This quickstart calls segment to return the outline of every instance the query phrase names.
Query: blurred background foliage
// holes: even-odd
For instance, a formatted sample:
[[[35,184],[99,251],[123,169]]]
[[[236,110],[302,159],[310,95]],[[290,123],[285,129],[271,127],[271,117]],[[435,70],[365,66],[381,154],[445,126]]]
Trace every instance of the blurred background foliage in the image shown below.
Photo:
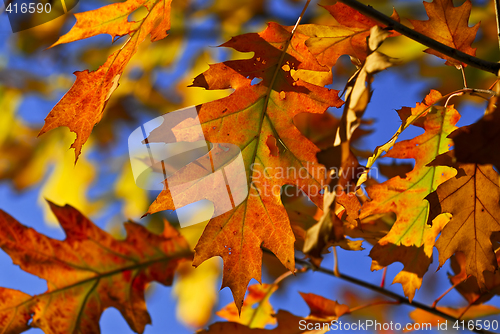
[[[298,0],[173,0],[172,27],[168,38],[152,43],[148,40],[143,42],[121,78],[120,85],[107,104],[102,121],[96,126],[76,166],[73,151],[69,149],[75,135],[62,127],[37,138],[45,117],[74,81],[73,71],[96,70],[113,51],[121,47],[124,38],[112,42],[110,35],[103,35],[47,49],[76,22],[71,13],[37,27],[13,34],[4,13],[0,18],[0,207],[38,230],[55,237],[64,238],[44,199],[74,206],[117,237],[123,236],[122,222],[129,219],[143,223],[154,231],[161,231],[163,216],[175,223],[175,214],[169,212],[140,219],[158,193],[139,189],[134,182],[128,158],[127,137],[136,127],[157,116],[180,108],[217,99],[230,94],[230,90],[213,92],[197,88],[188,88],[194,77],[208,68],[208,64],[250,56],[216,46],[239,34],[262,31],[269,21],[292,26],[305,3]],[[366,114],[373,119],[364,124],[356,142],[359,155],[366,158],[374,148],[389,139],[399,125],[399,119],[394,110],[404,105],[412,107],[433,87],[445,94],[463,87],[462,74],[454,68],[442,65],[445,61],[423,53],[424,47],[401,35],[386,41],[380,51],[400,59],[401,65],[387,71],[375,86],[374,100]],[[187,264],[180,268],[173,288],[164,293],[170,294],[169,301],[176,308],[177,320],[170,313],[166,318],[166,322],[181,322],[175,333],[189,332],[206,325],[214,316],[214,312],[232,300],[226,291],[219,293],[221,266],[219,259],[211,259],[195,270]],[[478,57],[497,62],[499,55],[493,1],[478,1],[474,2],[470,25],[482,22],[475,43]],[[335,110],[330,116],[313,118],[299,116],[294,120],[300,130],[325,149],[336,132]],[[368,4],[389,15],[395,5],[403,23],[410,25],[404,18],[427,19],[421,1],[401,1],[373,0]],[[328,286],[323,283],[322,292],[355,306],[363,300],[356,287],[334,284]],[[314,222],[299,214],[301,210],[314,216],[314,209],[304,203],[298,207],[295,199],[284,199],[298,235]],[[387,305],[357,313],[356,317],[390,321],[396,317],[405,319],[408,308],[395,309]],[[20,273],[14,269],[1,269],[0,285],[26,290],[26,285],[14,286],[17,282],[35,282],[29,287],[38,292],[43,291],[43,285],[34,278],[16,279]],[[484,100],[458,98],[453,100],[457,108],[463,105],[465,123],[470,123],[480,117],[484,108]],[[356,69],[345,55],[333,69],[333,88],[343,90],[345,83]],[[333,24],[333,17],[313,1],[301,23]],[[426,276],[427,283],[433,279],[439,284],[423,284],[425,291],[416,296],[424,300],[445,290],[450,284],[431,271]],[[487,88],[496,80],[492,75],[466,67],[468,87]],[[266,255],[264,259],[265,281],[271,281],[285,270],[274,257]],[[346,263],[346,269],[378,281],[381,274],[368,271],[370,261],[365,251],[357,264],[366,268],[364,272]],[[101,7],[114,1],[83,0],[70,12],[81,12]],[[203,230],[204,223],[181,229],[193,248]],[[317,288],[317,280],[306,274],[290,285],[304,290]],[[298,300],[285,295],[289,287],[285,281],[282,289],[275,293],[279,306]],[[117,315],[112,317],[114,326],[103,324],[103,332],[127,333],[130,329],[116,324]],[[131,14],[129,20],[140,18],[146,13],[144,7]],[[153,322],[163,322],[154,315],[168,313],[166,308],[153,312]],[[0,257],[1,268],[7,268],[10,258]],[[154,326],[147,329],[146,333],[163,332]],[[321,0],[321,5],[332,5],[334,0]],[[451,294],[449,298],[459,300],[457,295]],[[306,311],[305,304],[297,307]],[[391,95],[393,102],[386,103]]]

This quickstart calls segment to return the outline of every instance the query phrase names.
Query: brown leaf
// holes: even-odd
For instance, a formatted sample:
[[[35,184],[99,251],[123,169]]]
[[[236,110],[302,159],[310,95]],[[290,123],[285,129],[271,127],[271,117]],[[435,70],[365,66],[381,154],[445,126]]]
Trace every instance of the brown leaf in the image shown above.
[[[413,25],[415,30],[448,46],[454,48],[472,56],[475,56],[476,49],[471,47],[471,45],[475,38],[479,27],[479,23],[469,28],[468,22],[472,5],[470,0],[465,1],[460,7],[454,7],[452,0],[435,0],[430,3],[423,1],[429,19],[425,21],[415,20],[409,20]],[[466,67],[467,65],[440,53],[432,49],[426,49],[424,52],[435,55],[446,60],[446,65],[461,66]]]
[[[442,213],[450,213],[452,217],[443,230],[436,244],[439,254],[440,267],[457,251],[463,252],[467,258],[466,269],[466,274],[475,276],[481,289],[486,288],[485,271],[494,272],[498,267],[491,239],[493,233],[500,231],[500,201],[498,181],[498,175],[490,165],[482,166],[474,164],[464,164],[459,167],[457,175],[439,186],[436,191],[426,197],[430,204],[430,210],[428,222],[430,225],[436,217]]]
[[[477,304],[484,303],[496,295],[500,295],[500,270],[493,273],[488,271],[484,272],[486,289],[481,290],[477,282],[477,280],[474,276],[468,277],[466,270],[467,262],[465,256],[462,252],[458,252],[450,258],[450,264],[452,269],[455,274],[454,276],[449,275],[450,282],[454,285],[458,284],[455,288],[467,301],[470,304]],[[497,263],[500,263],[500,251],[496,251]]]
[[[458,162],[466,163],[489,164],[493,164],[500,171],[500,156],[499,152],[500,144],[500,110],[498,107],[491,113],[487,114],[477,122],[471,125],[462,127],[454,131],[450,136],[454,142],[455,156]]]
[[[380,173],[388,178],[392,178],[398,176],[401,178],[405,178],[408,173],[413,169],[413,164],[409,163],[397,163],[393,161],[391,164],[386,164],[379,162],[378,166],[378,170]]]

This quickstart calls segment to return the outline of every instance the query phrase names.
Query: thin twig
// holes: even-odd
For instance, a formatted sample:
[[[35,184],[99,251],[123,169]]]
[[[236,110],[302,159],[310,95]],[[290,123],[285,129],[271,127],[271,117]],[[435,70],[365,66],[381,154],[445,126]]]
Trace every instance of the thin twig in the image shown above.
[[[350,313],[366,308],[378,305],[398,305],[401,303],[398,301],[392,301],[384,300],[382,301],[377,301],[354,307],[350,309]]]
[[[497,37],[499,41],[499,49],[500,47],[500,10],[500,0],[495,0],[495,9],[497,28]]]
[[[463,77],[464,87],[464,88],[468,88],[467,82],[464,70],[464,68],[461,64],[460,66],[460,69]]]
[[[341,2],[367,16],[385,25],[390,29],[394,30],[413,40],[445,55],[471,66],[494,74],[498,76],[500,68],[500,63],[491,62],[472,56],[443,44],[431,38],[405,26],[373,8],[373,7],[365,5],[355,0],[338,0]]]
[[[464,95],[464,92],[462,91],[458,92],[452,94],[447,98],[445,103],[444,104],[445,109],[447,107],[449,102],[453,97],[460,96]]]
[[[338,257],[336,247],[334,246],[333,248],[334,264],[333,272],[335,276],[339,277],[340,273],[338,267]]]
[[[458,319],[462,319],[462,318],[465,314],[471,307],[474,303],[482,297],[482,295],[478,295],[472,302],[470,302],[467,306],[461,313],[458,317]]]
[[[315,267],[309,262],[303,259],[295,258],[295,262],[307,267],[310,269],[335,277],[339,278],[343,280],[382,294],[395,300],[402,304],[405,304],[413,307],[418,308],[453,322],[460,320],[448,314],[442,312],[429,306],[416,301],[410,302],[407,298],[373,284],[363,281],[351,276],[345,274],[339,273],[337,277],[331,270],[321,267]],[[480,329],[475,327],[471,332],[480,333],[486,333],[495,334],[489,331]],[[266,249],[262,249],[265,253],[273,254],[272,252]]]
[[[288,277],[296,274],[297,273],[302,273],[306,271],[308,269],[305,267],[298,269],[293,273],[291,271],[287,271],[274,280],[276,281],[269,285],[269,286],[264,297],[259,301],[257,306],[253,308],[253,311],[251,316],[246,325],[250,327],[252,327],[253,322],[256,318],[259,312],[258,312],[260,308],[265,301],[267,301],[270,296],[274,291],[274,287],[278,286],[282,281]]]
[[[467,277],[460,281],[454,284],[449,288],[441,295],[434,301],[431,307],[434,308],[435,308],[438,302],[447,294],[451,291],[457,286],[466,280],[471,276],[469,274]]]
[[[307,0],[305,5],[304,6],[302,11],[298,18],[296,23],[293,29],[292,30],[291,35],[293,36],[303,17],[309,5],[311,0]],[[290,39],[291,41],[291,36]]]
[[[489,90],[493,90],[493,89],[498,81],[500,80],[500,78],[497,78],[489,88]]]
[[[367,179],[367,175],[375,162],[383,153],[388,151],[395,143],[401,133],[412,124],[420,117],[424,114],[435,105],[446,99],[445,107],[447,106],[449,101],[451,97],[455,96],[459,96],[464,94],[468,94],[478,96],[477,93],[483,93],[488,94],[494,96],[499,96],[496,92],[489,89],[464,88],[459,90],[449,93],[443,96],[437,100],[432,104],[415,115],[412,115],[410,120],[408,120],[403,124],[399,128],[389,141],[382,145],[376,148],[373,155],[369,158],[367,163],[365,167],[365,171],[359,176],[356,186],[357,190]]]
[[[384,267],[381,281],[380,286],[382,288],[386,287],[385,286],[385,282],[387,271],[387,267]]]

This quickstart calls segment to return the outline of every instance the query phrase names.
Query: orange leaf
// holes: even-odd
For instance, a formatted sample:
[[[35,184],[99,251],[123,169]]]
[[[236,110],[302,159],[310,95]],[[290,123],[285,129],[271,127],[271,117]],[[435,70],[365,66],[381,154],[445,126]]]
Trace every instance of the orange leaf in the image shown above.
[[[343,55],[349,55],[358,59],[363,62],[369,53],[366,40],[370,33],[372,27],[380,24],[376,21],[363,15],[357,11],[342,3],[337,3],[334,5],[328,6],[324,6],[336,20],[336,24],[326,26],[310,24],[308,25],[300,25],[297,31],[311,37],[305,42],[311,52],[315,55],[321,64],[331,67],[335,65],[339,57]],[[395,10],[390,18],[399,21],[399,16]],[[389,36],[395,36],[399,33],[393,33]]]
[[[30,328],[28,324],[31,318],[30,309],[22,306],[33,297],[20,291],[0,287],[0,329],[2,329],[2,333],[10,334],[11,333],[22,333]]]
[[[436,244],[439,254],[440,267],[457,251],[463,252],[466,258],[466,274],[475,276],[482,291],[486,288],[485,271],[495,272],[498,266],[491,238],[493,233],[500,231],[500,191],[498,183],[498,174],[490,165],[482,166],[474,164],[465,164],[457,166],[458,174],[438,187],[436,191],[426,197],[430,204],[429,225],[440,213],[449,213],[453,216],[444,228]]]
[[[398,282],[402,284],[405,294],[411,301],[416,290],[420,288],[423,276],[426,272],[432,260],[432,253],[435,240],[446,220],[444,216],[432,229],[426,224],[429,210],[428,202],[424,201],[425,196],[435,190],[439,184],[453,176],[453,169],[445,167],[426,167],[436,155],[448,151],[452,141],[446,137],[455,129],[455,125],[459,118],[458,112],[451,106],[447,108],[434,107],[429,110],[425,117],[417,119],[413,124],[425,129],[425,133],[412,139],[396,143],[392,149],[384,156],[402,159],[415,159],[415,168],[404,177],[397,176],[381,184],[371,186],[366,189],[369,196],[373,200],[363,204],[360,214],[360,219],[382,213],[394,212],[398,218],[388,234],[384,237],[372,248],[370,255],[373,259],[372,270],[377,270],[396,262],[404,263],[404,269],[394,278],[394,283]],[[404,123],[410,115],[415,115],[425,110],[433,97],[428,96],[425,103],[419,104],[415,108],[399,113]],[[437,98],[435,91],[430,94]]]
[[[339,317],[345,314],[349,314],[350,310],[348,306],[340,304],[336,301],[331,300],[315,294],[309,293],[305,293],[299,292],[309,307],[310,309],[310,314],[307,318],[311,320],[326,321],[330,321],[330,322],[338,320]]]
[[[78,40],[105,33],[110,35],[114,38],[128,34],[129,38],[121,48],[109,56],[106,62],[95,71],[91,72],[87,70],[75,72],[77,79],[70,89],[56,105],[46,117],[44,127],[39,131],[39,136],[57,127],[66,126],[78,136],[70,148],[75,148],[75,161],[78,160],[82,147],[88,139],[94,126],[99,123],[103,115],[103,111],[111,95],[118,87],[120,78],[127,64],[138,49],[139,43],[140,45],[150,33],[152,42],[167,37],[166,31],[170,29],[170,6],[171,0],[166,1],[162,0],[129,0],[122,3],[115,3],[92,11],[76,14],[77,22],[73,28],[65,35],[60,38],[53,46]],[[142,20],[135,22],[127,22],[128,15],[141,6],[145,6],[149,12]]]
[[[416,20],[409,20],[413,25],[415,30],[448,46],[454,48],[472,56],[475,56],[476,49],[470,46],[474,40],[479,27],[479,23],[472,27],[468,27],[468,22],[472,5],[470,0],[465,1],[460,7],[454,7],[452,0],[435,0],[430,3],[423,1],[429,20],[424,21]],[[426,49],[424,52],[435,55],[446,60],[446,65],[452,65],[458,67],[462,64],[463,68],[467,65],[431,49]]]
[[[343,104],[335,91],[292,78],[291,71],[303,69],[318,72],[330,72],[329,68],[319,64],[304,44],[307,36],[296,33],[293,37],[284,27],[271,22],[265,31],[235,37],[222,45],[243,52],[255,52],[254,58],[226,62],[213,65],[205,72],[194,79],[193,86],[203,87],[207,89],[224,89],[231,88],[235,90],[230,96],[195,107],[205,140],[213,143],[229,143],[240,148],[246,171],[234,177],[248,189],[249,195],[231,211],[213,218],[207,226],[195,249],[194,266],[214,256],[221,256],[224,261],[224,273],[222,287],[230,286],[238,309],[242,307],[247,285],[251,278],[261,279],[262,247],[270,249],[289,270],[294,271],[294,238],[288,217],[281,201],[279,191],[283,185],[290,184],[301,188],[317,205],[321,205],[321,190],[325,177],[324,169],[317,162],[315,154],[319,149],[298,131],[293,122],[294,116],[302,112],[322,114],[329,106],[339,107]],[[182,206],[204,199],[212,200],[217,209],[218,195],[212,185],[206,182],[204,191],[183,189],[174,194],[176,199],[183,198],[182,203],[174,202],[170,189],[164,189],[148,210],[148,214],[164,210],[174,210]],[[209,154],[175,173],[171,178],[183,183],[187,182],[195,170],[205,164],[211,168],[209,156],[221,157],[222,161],[217,170],[224,168],[228,163],[219,144]],[[189,121],[176,125],[175,134],[178,141],[197,141],[199,137],[193,138]],[[152,131],[148,138],[148,142],[164,142],[166,130],[171,134],[171,130],[160,126]],[[276,147],[269,147],[268,140],[271,136],[275,138]],[[252,84],[254,78],[262,79],[260,83]],[[286,47],[291,37],[290,47]]]
[[[90,333],[100,333],[99,320],[106,307],[115,307],[120,311],[131,328],[140,334],[151,321],[144,298],[144,290],[148,283],[154,281],[167,285],[171,284],[178,262],[191,257],[191,251],[186,241],[167,222],[162,236],[149,233],[143,226],[133,223],[126,223],[127,238],[120,242],[96,226],[73,207],[67,205],[62,207],[49,202],[50,206],[67,235],[64,241],[49,238],[21,224],[5,212],[0,210],[0,247],[25,271],[47,280],[48,289],[45,293],[31,297],[15,290],[5,289],[0,290],[0,327],[3,333],[19,333],[18,329],[27,329],[28,320],[33,320],[28,326],[40,328],[47,334]]]

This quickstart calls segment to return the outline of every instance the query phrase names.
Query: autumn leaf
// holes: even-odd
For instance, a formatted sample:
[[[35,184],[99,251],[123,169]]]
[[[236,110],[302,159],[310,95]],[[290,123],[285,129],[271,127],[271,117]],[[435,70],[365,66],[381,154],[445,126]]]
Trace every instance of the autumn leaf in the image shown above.
[[[333,144],[339,122],[337,118],[328,112],[321,114],[300,113],[294,117],[294,123],[301,133],[304,135],[322,150],[328,148]]]
[[[370,30],[370,35],[368,39],[368,46],[369,54],[363,64],[349,80],[345,89],[346,102],[340,123],[337,129],[332,152],[338,159],[339,175],[330,176],[330,182],[324,191],[323,214],[316,225],[308,229],[303,251],[317,267],[320,264],[324,251],[332,245],[337,245],[349,250],[362,250],[361,242],[345,239],[343,224],[337,214],[338,204],[335,199],[340,198],[344,201],[346,200],[349,186],[356,183],[359,170],[363,170],[349,148],[349,144],[354,132],[361,123],[361,118],[365,111],[371,96],[371,83],[375,74],[393,65],[393,60],[376,50],[390,34],[377,26],[373,26]],[[358,220],[356,215],[348,214],[348,220],[353,226],[357,225]]]
[[[397,111],[402,122],[402,124],[389,141],[384,144],[377,147],[373,155],[369,157],[366,165],[367,171],[371,169],[377,159],[392,148],[403,131],[411,125],[413,124],[417,126],[422,127],[423,118],[420,118],[426,115],[431,107],[443,98],[440,92],[435,90],[431,90],[421,103],[417,103],[415,108],[404,107]],[[358,187],[367,180],[367,173],[365,173],[359,177],[357,184]]]
[[[339,2],[334,5],[328,6],[322,6],[334,17],[337,22],[332,25],[321,25],[309,24],[298,26],[298,32],[311,37],[305,42],[311,53],[316,56],[319,62],[324,65],[331,67],[335,65],[339,57],[343,55],[349,55],[356,58],[363,63],[370,52],[367,46],[366,40],[370,33],[370,29],[374,26],[380,25],[378,22],[361,14],[357,11],[344,4]],[[390,18],[399,21],[399,16],[395,10]],[[391,32],[390,36],[395,36],[399,34]]]
[[[45,222],[53,226],[58,226],[58,221],[52,211],[45,198],[50,198],[55,201],[60,202],[64,202],[69,205],[76,207],[90,215],[92,215],[102,209],[104,202],[101,200],[91,200],[88,195],[90,187],[95,184],[97,171],[96,166],[89,160],[88,156],[91,150],[83,153],[80,158],[79,164],[75,166],[73,156],[70,151],[66,149],[67,145],[72,142],[72,135],[65,131],[55,131],[44,138],[41,147],[40,158],[30,168],[36,169],[44,165],[48,167],[53,164],[53,169],[48,174],[41,187],[38,198],[38,205],[43,209]],[[86,146],[90,149],[95,147],[91,139]]]
[[[193,86],[209,89],[222,89],[233,88],[234,92],[227,97],[195,107],[205,140],[214,143],[229,143],[240,147],[246,172],[236,178],[241,181],[246,179],[249,196],[232,210],[212,219],[207,226],[195,249],[194,266],[214,256],[221,256],[224,261],[224,267],[222,287],[230,286],[238,309],[242,307],[247,285],[251,278],[261,279],[262,246],[271,250],[289,270],[294,271],[294,238],[288,217],[281,201],[279,190],[286,184],[294,185],[302,189],[317,205],[321,205],[321,190],[324,179],[324,171],[317,162],[315,154],[319,149],[303,136],[293,124],[294,115],[304,112],[321,114],[330,106],[340,107],[343,103],[338,97],[338,91],[314,85],[300,79],[295,81],[290,72],[302,69],[319,72],[330,72],[329,68],[320,65],[306,47],[307,36],[297,33],[292,36],[286,29],[275,23],[270,23],[265,31],[235,37],[222,45],[243,52],[255,52],[253,58],[232,61],[211,65],[208,70],[194,79]],[[164,189],[148,210],[148,214],[164,210],[173,210],[214,194],[215,190],[201,192],[197,190],[174,195],[182,195],[183,201],[175,206],[169,189]],[[207,155],[201,163],[201,158],[171,176],[180,182],[203,163],[209,163]],[[178,124],[175,129],[177,140],[196,141],[189,130],[190,122]],[[160,126],[150,133],[148,142],[164,142],[165,129]],[[217,144],[209,155],[213,157],[220,157],[221,167],[227,166],[224,150]],[[299,170],[307,171],[307,177],[298,177]],[[256,77],[263,81],[251,83]],[[297,173],[282,173],[293,169]]]
[[[482,290],[479,286],[475,277],[467,275],[467,261],[464,254],[462,252],[458,252],[450,258],[450,264],[455,275],[448,274],[450,281],[455,287],[456,291],[460,293],[465,298],[469,304],[477,304],[486,302],[496,295],[500,295],[500,270],[493,273],[488,271],[484,272],[486,289]],[[497,263],[498,265],[500,262],[500,251],[496,251]]]
[[[379,163],[378,165],[378,169],[380,173],[390,179],[396,176],[398,176],[402,178],[405,178],[407,173],[409,173],[413,168],[413,164],[409,163],[397,163],[393,161],[391,164],[387,164]]]
[[[227,333],[236,334],[324,334],[330,330],[330,323],[306,319],[292,314],[281,309],[276,315],[278,325],[276,328],[272,329],[250,328],[244,325],[234,322],[218,322],[210,325],[208,329],[196,332],[198,334],[223,334]]]
[[[190,262],[186,261],[180,264],[176,271],[176,278],[172,289],[173,295],[177,298],[176,313],[177,319],[182,323],[194,329],[199,329],[206,325],[209,321],[213,314],[214,307],[216,306],[218,299],[218,286],[220,279],[220,266],[216,258],[205,262],[197,268],[194,268]]]
[[[110,97],[119,85],[119,81],[128,63],[146,37],[150,34],[152,42],[165,38],[170,27],[170,6],[171,0],[127,0],[126,2],[111,4],[98,9],[82,13],[76,14],[77,22],[73,28],[65,35],[60,38],[53,46],[64,43],[68,43],[100,34],[110,34],[114,39],[128,34],[129,38],[121,48],[109,56],[106,62],[95,71],[91,72],[87,70],[75,72],[77,79],[70,89],[56,105],[46,117],[44,127],[39,131],[39,136],[57,127],[65,126],[78,135],[71,147],[75,149],[75,161],[77,161],[83,145],[88,139],[94,126],[99,123],[103,115],[103,111]],[[129,22],[127,16],[143,5],[148,11],[147,15],[139,21]]]
[[[349,314],[350,310],[348,306],[341,304],[336,301],[331,300],[315,294],[309,293],[304,293],[300,292],[300,294],[307,304],[310,309],[310,314],[307,318],[311,320],[326,321],[332,322],[333,320],[337,321],[343,314]]]
[[[193,267],[191,261],[185,261],[178,266],[174,283],[172,287],[172,293],[176,300],[176,317],[179,322],[193,329],[199,329],[204,327],[211,319],[217,306],[219,297],[219,287],[222,268],[220,261],[216,258],[212,258],[196,268]],[[192,250],[193,250],[206,225],[202,223],[188,226],[179,230],[179,232],[186,240]],[[197,218],[195,214],[193,218]]]
[[[277,327],[271,330],[256,328],[253,329],[244,325],[239,322],[232,322],[216,323],[211,325],[208,330],[200,331],[196,334],[232,333],[247,334],[297,334],[301,333],[316,334],[327,333],[330,329],[329,325],[341,316],[350,312],[347,306],[311,293],[300,293],[310,308],[310,315],[304,318],[292,315],[288,312],[281,310],[275,315],[278,325]]]
[[[462,127],[454,131],[450,136],[454,143],[454,148],[455,156],[459,162],[466,163],[493,164],[500,171],[500,157],[497,150],[500,146],[500,111],[497,107],[492,113],[488,113],[475,123],[471,125]]]
[[[479,23],[470,28],[468,25],[472,4],[470,0],[465,1],[460,7],[454,7],[452,0],[433,0],[431,3],[423,1],[429,19],[425,21],[415,20],[409,20],[414,27],[415,30],[441,43],[475,57],[476,49],[471,47],[471,45],[475,38],[479,27]],[[432,54],[446,60],[446,65],[461,66],[466,67],[467,65],[429,48],[424,51],[427,53]]]
[[[115,196],[123,202],[123,212],[125,217],[140,217],[148,206],[149,202],[147,191],[139,188],[135,184],[131,167],[129,164],[124,164],[116,181],[114,187]]]
[[[373,245],[377,244],[379,240],[386,236],[390,230],[394,222],[389,215],[385,215],[375,220],[371,219],[371,217],[365,219],[366,221],[361,221],[357,227],[353,228],[350,226],[345,226],[346,235],[352,238],[362,238],[367,242]],[[362,205],[357,205],[355,206],[346,206],[346,211],[352,210],[357,212]],[[344,207],[345,203],[342,204]]]
[[[343,204],[351,198],[351,194],[347,194],[343,192],[331,192],[326,188],[324,194],[323,208],[317,223],[310,227],[307,231],[302,252],[308,256],[310,260],[315,266],[319,266],[322,260],[323,254],[328,252],[327,249],[332,246],[338,246],[346,250],[358,251],[363,249],[361,240],[355,241],[345,238],[344,224],[336,213],[331,207],[334,206],[336,201],[340,199]],[[351,214],[348,219],[352,226],[356,226],[358,222],[357,217],[353,218]],[[357,166],[357,159],[353,161]],[[345,178],[346,183],[349,177]],[[352,165],[348,168],[354,168]],[[353,200],[357,201],[357,197]]]
[[[436,244],[439,254],[440,267],[457,251],[463,252],[466,258],[466,274],[475,276],[482,291],[486,288],[485,271],[494,272],[498,267],[496,258],[491,239],[493,233],[500,231],[500,190],[498,184],[498,173],[489,165],[459,164],[457,175],[439,186],[436,191],[430,194],[425,198],[430,202],[429,224],[433,224],[441,213],[450,213],[452,217],[443,230]]]
[[[215,314],[229,321],[240,323],[252,328],[265,328],[266,325],[276,325],[276,318],[272,317],[275,313],[269,301],[270,296],[278,289],[278,284],[255,284],[248,287],[248,293],[245,299],[240,313],[233,301]]]
[[[74,166],[74,159],[63,150],[72,140],[72,135],[66,132],[55,131],[40,140],[36,138],[36,129],[30,127],[21,119],[16,117],[17,107],[22,97],[16,89],[0,89],[0,110],[2,110],[2,122],[0,122],[0,180],[11,181],[16,190],[21,191],[38,185],[41,189],[38,193],[39,203],[44,210],[47,223],[57,222],[43,197],[51,198],[58,201],[63,199],[67,203],[81,208],[89,214],[95,213],[101,206],[102,202],[88,200],[88,190],[95,178],[96,168],[85,156],[78,166]]]
[[[400,262],[404,264],[404,268],[394,279],[393,283],[401,283],[406,296],[412,301],[416,290],[420,288],[424,276],[432,260],[432,253],[435,239],[446,222],[446,217],[441,217],[431,229],[427,224],[427,219],[429,212],[428,204],[424,199],[427,195],[436,189],[438,185],[453,176],[454,170],[448,167],[427,167],[426,165],[434,159],[435,155],[448,151],[452,141],[446,137],[455,129],[455,125],[459,118],[459,113],[451,106],[446,108],[440,107],[433,107],[428,111],[426,116],[413,124],[424,129],[425,133],[412,139],[396,143],[393,148],[384,156],[401,159],[415,159],[415,168],[404,177],[397,176],[383,183],[367,187],[366,191],[372,200],[363,204],[360,214],[360,219],[379,214],[390,212],[394,212],[397,218],[389,233],[384,237],[372,248],[370,255],[373,259],[372,270],[378,270],[395,262]],[[416,114],[425,105],[417,105],[410,113]],[[401,116],[404,123],[406,116]]]
[[[337,136],[333,145],[338,147],[341,143],[350,141],[354,131],[358,128],[361,123],[361,119],[366,109],[371,98],[371,84],[374,79],[374,75],[394,65],[396,61],[377,50],[390,33],[375,25],[369,31],[370,34],[368,40],[367,52],[368,52],[366,59],[360,67],[347,83],[345,88],[346,102],[340,124],[337,130]]]
[[[143,226],[131,222],[124,224],[128,235],[124,241],[116,240],[95,225],[74,208],[68,205],[61,207],[49,202],[67,236],[64,241],[49,238],[21,224],[5,212],[0,210],[0,247],[25,271],[46,280],[48,285],[47,291],[41,295],[30,296],[18,291],[2,288],[0,295],[0,327],[3,333],[18,333],[31,327],[41,328],[46,334],[89,333],[100,333],[99,320],[106,307],[115,307],[121,312],[132,330],[140,334],[151,321],[144,298],[144,289],[152,280],[170,286],[178,263],[191,257],[191,251],[184,239],[167,222],[162,236],[149,233]]]
[[[29,309],[21,306],[27,302],[29,302],[32,296],[17,290],[0,287],[0,327],[3,333],[21,333],[29,329],[29,325],[28,324],[32,316]]]

